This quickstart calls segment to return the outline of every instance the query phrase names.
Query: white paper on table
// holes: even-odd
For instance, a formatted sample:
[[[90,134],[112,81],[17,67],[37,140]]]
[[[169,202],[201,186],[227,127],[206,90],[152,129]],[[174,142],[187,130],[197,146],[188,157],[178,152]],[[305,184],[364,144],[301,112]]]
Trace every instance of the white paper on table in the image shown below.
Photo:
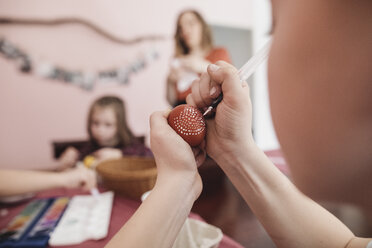
[[[79,244],[90,239],[97,240],[107,237],[110,220],[114,193],[110,191],[100,194],[98,198],[91,195],[84,195],[74,196],[71,200],[66,210],[56,228],[51,235],[49,241],[49,245],[53,246],[72,245]]]

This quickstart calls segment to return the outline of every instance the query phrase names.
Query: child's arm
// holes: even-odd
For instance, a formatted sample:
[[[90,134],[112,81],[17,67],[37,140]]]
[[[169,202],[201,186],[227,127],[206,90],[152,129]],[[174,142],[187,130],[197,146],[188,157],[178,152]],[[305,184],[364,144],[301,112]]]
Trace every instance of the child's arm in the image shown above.
[[[155,158],[158,172],[156,184],[151,193],[135,213],[113,238],[106,247],[114,248],[118,247],[155,248],[171,247],[175,240],[191,209],[194,202],[200,194],[202,186],[201,179],[197,171],[197,167],[202,161],[202,154],[195,151],[196,161],[192,150],[186,142],[179,136],[174,131],[167,123],[167,114],[158,112],[152,115],[150,124],[151,126],[151,145]]]
[[[83,167],[79,167],[61,172],[54,172],[22,170],[0,170],[0,196],[9,196],[40,191],[50,189],[62,187],[67,188],[77,188],[90,189],[96,186],[96,179],[93,172]]]
[[[161,183],[158,181],[150,194],[135,213],[114,237],[106,247],[108,248],[125,247],[133,247],[142,248],[152,247],[156,248],[171,247],[175,240],[182,226],[191,210],[193,204],[197,197],[193,192],[192,185],[193,178],[188,185],[180,183],[190,178],[186,175],[182,177],[168,175],[171,177]]]

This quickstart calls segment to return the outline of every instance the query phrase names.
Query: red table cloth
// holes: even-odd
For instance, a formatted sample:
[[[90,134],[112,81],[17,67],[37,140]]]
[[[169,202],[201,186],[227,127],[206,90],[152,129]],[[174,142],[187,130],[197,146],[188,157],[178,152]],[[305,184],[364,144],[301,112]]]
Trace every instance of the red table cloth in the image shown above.
[[[79,247],[100,248],[104,247],[115,234],[133,214],[140,205],[141,203],[138,201],[132,200],[121,196],[115,195],[112,210],[110,224],[108,234],[106,238],[97,241],[93,240],[86,241],[78,245],[70,246],[58,246],[62,248],[73,247]],[[0,204],[0,209],[3,216],[0,216],[0,230],[6,227],[13,217],[20,213],[29,201],[27,201],[17,204],[8,205]],[[71,197],[78,194],[86,194],[88,193],[77,190],[55,189],[57,190],[52,190],[41,192],[36,195],[37,198],[42,198],[53,197],[66,196]],[[242,248],[242,246],[230,238],[228,236],[224,235],[219,247],[222,248]],[[190,217],[195,219],[202,220],[202,219],[198,214],[191,213]]]

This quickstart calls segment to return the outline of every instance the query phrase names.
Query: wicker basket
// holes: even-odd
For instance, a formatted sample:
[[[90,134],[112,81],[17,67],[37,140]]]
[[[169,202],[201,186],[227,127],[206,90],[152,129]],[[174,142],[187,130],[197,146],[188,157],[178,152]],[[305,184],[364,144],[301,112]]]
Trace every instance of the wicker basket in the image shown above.
[[[155,184],[157,172],[156,167],[155,160],[152,158],[130,157],[124,157],[117,160],[108,160],[100,163],[96,168],[97,172],[101,176],[103,184],[106,188],[112,190],[117,193],[130,198],[134,199],[139,200],[142,194],[147,191],[152,189]]]

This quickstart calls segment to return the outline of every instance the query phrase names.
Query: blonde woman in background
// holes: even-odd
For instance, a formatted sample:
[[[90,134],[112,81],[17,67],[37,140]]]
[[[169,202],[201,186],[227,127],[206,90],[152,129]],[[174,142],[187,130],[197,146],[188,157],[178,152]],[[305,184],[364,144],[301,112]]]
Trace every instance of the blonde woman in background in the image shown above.
[[[175,53],[170,67],[170,71],[167,80],[167,99],[169,104],[173,106],[185,103],[186,96],[191,92],[191,85],[192,81],[199,77],[201,73],[206,71],[208,65],[221,60],[231,63],[228,51],[222,47],[214,47],[212,35],[210,28],[199,12],[195,10],[185,10],[179,14],[177,21],[174,39],[175,39]]]

